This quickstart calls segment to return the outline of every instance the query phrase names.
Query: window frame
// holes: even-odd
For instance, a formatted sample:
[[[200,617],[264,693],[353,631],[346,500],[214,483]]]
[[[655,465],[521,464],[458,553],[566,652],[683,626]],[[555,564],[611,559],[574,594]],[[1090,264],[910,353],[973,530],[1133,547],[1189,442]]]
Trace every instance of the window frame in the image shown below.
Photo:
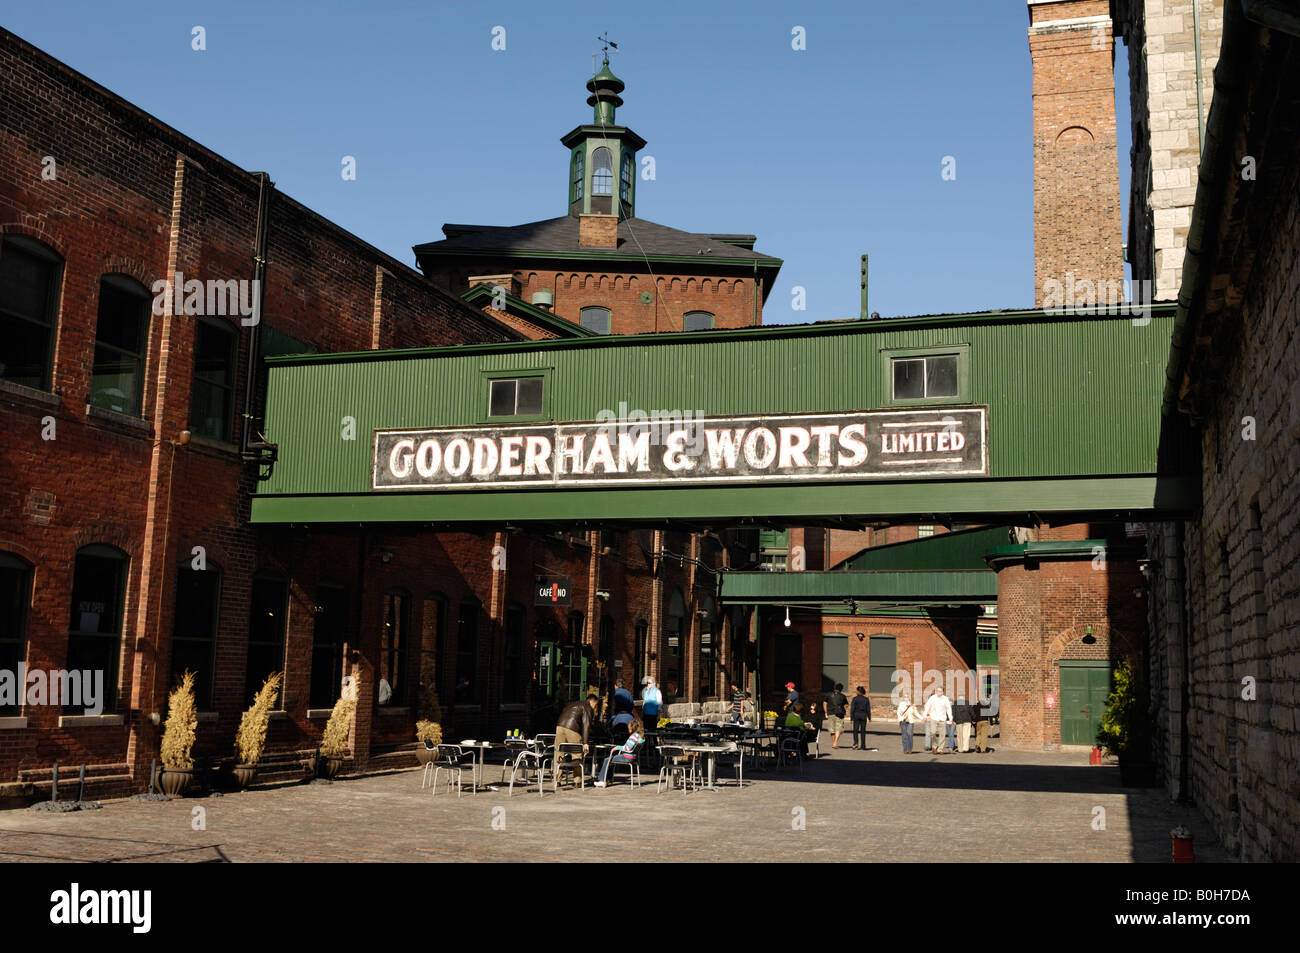
[[[16,672],[18,665],[26,661],[29,645],[28,628],[31,612],[31,602],[33,593],[34,567],[26,560],[12,552],[0,551],[0,571],[10,571],[18,574],[18,603],[14,608],[14,631],[10,636],[0,627],[0,649],[13,646],[13,666],[10,670]],[[12,705],[0,705],[0,718],[20,715],[24,702],[23,693],[20,689]],[[0,653],[0,669],[7,668],[5,657]],[[7,614],[8,606],[3,609]]]
[[[456,635],[455,658],[455,680],[452,698],[455,705],[477,706],[482,701],[478,678],[479,642],[483,609],[483,604],[475,598],[467,597],[459,602]],[[468,691],[464,697],[460,696],[459,689],[462,674],[468,674]],[[472,629],[467,640],[467,629]],[[467,627],[467,618],[471,624]]]
[[[621,154],[619,180],[620,201],[630,206],[632,202],[633,188],[635,176],[634,160],[630,152],[623,150]]]
[[[610,147],[602,145],[592,150],[591,175],[591,197],[608,197],[612,200],[615,194],[614,183],[616,173],[614,168],[613,151]],[[602,151],[609,157],[608,166],[604,167],[608,170],[608,181],[606,187],[606,177],[602,175],[599,184],[605,187],[605,191],[599,190],[597,177],[603,170],[598,164]]]
[[[216,688],[216,649],[219,637],[222,606],[222,570],[210,562],[205,569],[195,570],[188,561],[177,568],[176,585],[173,601],[173,612],[169,663],[169,685],[177,684],[183,672],[176,669],[176,643],[207,645],[207,683],[199,680],[203,673],[196,670],[195,701],[198,711],[215,711],[214,699]],[[195,574],[190,578],[201,579],[207,584],[216,586],[212,601],[213,608],[206,635],[181,634],[177,626],[181,616],[179,605],[182,597],[182,580],[188,573]]]
[[[716,314],[702,310],[693,310],[684,313],[683,318],[683,330],[687,332],[695,332],[705,330],[712,330],[716,325]],[[708,318],[708,326],[693,328],[688,327],[688,320],[693,317],[704,316]]]
[[[481,378],[484,383],[484,401],[479,422],[485,424],[543,421],[550,420],[550,382],[552,367],[493,371],[481,371]],[[542,382],[542,406],[540,414],[491,415],[491,395],[492,383],[503,380],[520,380],[540,378]],[[518,394],[514,405],[518,408]]]
[[[104,693],[101,715],[116,712],[118,700],[118,683],[124,639],[125,599],[131,567],[131,556],[114,546],[96,543],[80,547],[74,555],[71,591],[69,595],[68,647],[66,657],[66,665],[69,670],[82,670],[84,666],[74,663],[73,640],[98,639],[115,642],[116,646],[110,655],[112,667],[104,673]],[[83,557],[92,559],[109,560],[119,563],[113,632],[91,632],[73,627],[72,612],[76,611],[77,579],[77,562]],[[73,706],[64,704],[64,714],[85,714],[85,706]]]
[[[579,146],[573,150],[573,156],[571,162],[570,197],[570,204],[582,201],[584,197],[585,175],[585,146]]]
[[[378,691],[378,677],[384,673],[387,661],[391,696],[385,707],[402,707],[409,703],[406,687],[410,680],[409,665],[411,638],[412,598],[409,591],[400,587],[386,589],[383,596],[384,615],[380,635],[374,704],[379,708]],[[395,639],[390,639],[389,614],[395,600],[397,604]]]
[[[882,348],[880,352],[882,363],[883,401],[879,406],[921,406],[971,403],[969,342],[958,344],[900,348]],[[894,393],[894,382],[893,365],[895,361],[933,358],[938,357],[955,357],[957,362],[957,395],[910,398],[895,398]],[[928,389],[928,364],[926,370],[926,384]]]
[[[238,383],[238,373],[239,335],[236,329],[226,322],[202,316],[196,316],[192,365],[192,376],[190,392],[190,403],[187,415],[188,427],[195,436],[224,443],[234,443],[234,431],[233,426],[236,415],[236,395]],[[198,328],[203,325],[227,333],[230,339],[229,364],[229,386],[213,384],[207,381],[201,381],[197,373],[198,347]],[[220,436],[214,436],[193,419],[196,408],[196,389],[200,383],[206,386],[217,386],[227,391],[228,403],[223,409],[223,428]]]
[[[145,287],[134,279],[117,273],[101,275],[98,289],[97,310],[94,345],[90,375],[91,388],[87,395],[87,405],[98,409],[139,418],[143,416],[143,398],[151,327],[152,299]],[[141,311],[138,317],[137,343],[138,351],[134,352],[128,351],[118,345],[101,342],[101,326],[105,285],[118,294],[137,298]],[[127,409],[121,410],[96,402],[94,389],[101,347],[121,357],[134,358],[133,387]]]
[[[612,309],[602,305],[588,305],[579,309],[579,325],[592,333],[604,336],[608,336],[612,334]],[[584,321],[584,317],[587,312],[593,312],[596,311],[603,311],[607,322],[607,329],[603,331],[596,330],[587,326]]]
[[[39,385],[28,384],[0,375],[0,380],[13,386],[24,387],[48,393],[54,390],[54,368],[57,345],[60,306],[65,266],[65,258],[52,248],[37,240],[23,235],[9,234],[0,236],[0,261],[4,256],[5,246],[17,248],[21,254],[43,260],[52,266],[46,293],[44,326],[47,331],[45,360]],[[38,324],[31,317],[9,309],[0,300],[0,315],[6,320],[20,321],[32,325]]]
[[[287,579],[279,573],[268,571],[255,572],[250,584],[248,643],[245,662],[245,702],[250,704],[267,676],[276,672],[286,673],[287,636],[290,619],[290,587]],[[256,594],[258,585],[274,584],[279,588],[278,611],[280,616],[278,642],[254,637],[258,630],[254,620],[258,605]],[[265,674],[255,675],[251,667],[254,647],[278,646],[278,666]],[[276,710],[282,710],[285,687],[282,679],[276,702]]]
[[[868,678],[867,682],[868,694],[892,694],[896,684],[891,677],[898,667],[898,637],[889,633],[877,632],[869,635],[867,640],[868,646]],[[886,662],[874,661],[876,654],[872,649],[875,644],[885,645],[886,641],[892,646],[892,661]],[[884,671],[887,667],[888,671],[883,673],[888,677],[890,683],[888,689],[881,688],[874,683],[878,680],[871,677],[879,671]]]

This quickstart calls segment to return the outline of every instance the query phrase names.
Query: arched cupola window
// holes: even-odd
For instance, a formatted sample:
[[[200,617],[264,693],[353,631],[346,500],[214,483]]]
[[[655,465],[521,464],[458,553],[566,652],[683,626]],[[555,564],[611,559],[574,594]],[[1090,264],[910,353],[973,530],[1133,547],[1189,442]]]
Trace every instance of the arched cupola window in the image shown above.
[[[612,155],[609,149],[603,146],[596,149],[593,154],[592,191],[592,196],[612,196],[613,175],[612,164]]]

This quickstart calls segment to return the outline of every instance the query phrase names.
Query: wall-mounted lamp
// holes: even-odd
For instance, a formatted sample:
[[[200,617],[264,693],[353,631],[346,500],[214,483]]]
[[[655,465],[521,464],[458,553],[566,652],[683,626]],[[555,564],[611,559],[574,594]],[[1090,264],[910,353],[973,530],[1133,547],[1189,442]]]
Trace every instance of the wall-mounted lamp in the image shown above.
[[[596,592],[596,597],[603,601],[608,601],[611,597],[610,591],[602,589],[598,589]]]
[[[855,633],[857,639],[861,642],[865,640],[865,633],[861,632]]]
[[[1085,634],[1081,641],[1086,644],[1093,644],[1097,641],[1093,635],[1093,628],[1090,624],[1085,627]]]

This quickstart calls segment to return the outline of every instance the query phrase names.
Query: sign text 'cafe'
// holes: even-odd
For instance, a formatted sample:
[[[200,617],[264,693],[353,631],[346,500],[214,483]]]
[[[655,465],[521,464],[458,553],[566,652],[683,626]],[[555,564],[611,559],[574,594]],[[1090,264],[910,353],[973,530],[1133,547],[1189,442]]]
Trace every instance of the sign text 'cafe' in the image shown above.
[[[965,407],[830,414],[747,417],[696,417],[672,429],[634,423],[572,423],[543,425],[375,430],[372,488],[376,489],[443,489],[691,483],[762,482],[773,480],[850,479],[987,474],[987,409]]]

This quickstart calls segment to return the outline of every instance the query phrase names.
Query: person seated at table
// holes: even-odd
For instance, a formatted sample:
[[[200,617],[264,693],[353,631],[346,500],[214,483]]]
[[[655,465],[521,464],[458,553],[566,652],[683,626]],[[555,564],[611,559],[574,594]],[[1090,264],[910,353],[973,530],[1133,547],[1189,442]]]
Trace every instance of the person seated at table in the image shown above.
[[[613,763],[632,763],[636,761],[638,747],[644,740],[642,725],[637,721],[633,720],[629,727],[629,732],[626,742],[619,748],[612,751],[603,761],[595,786],[601,788],[606,787],[609,769]]]
[[[637,722],[635,714],[631,710],[619,712],[612,720],[610,728],[611,740],[619,744],[623,743],[631,731],[631,726]]]
[[[802,752],[806,758],[808,742],[812,736],[811,727],[803,718],[803,706],[801,702],[796,702],[791,709],[779,723],[781,727],[798,731]]]

